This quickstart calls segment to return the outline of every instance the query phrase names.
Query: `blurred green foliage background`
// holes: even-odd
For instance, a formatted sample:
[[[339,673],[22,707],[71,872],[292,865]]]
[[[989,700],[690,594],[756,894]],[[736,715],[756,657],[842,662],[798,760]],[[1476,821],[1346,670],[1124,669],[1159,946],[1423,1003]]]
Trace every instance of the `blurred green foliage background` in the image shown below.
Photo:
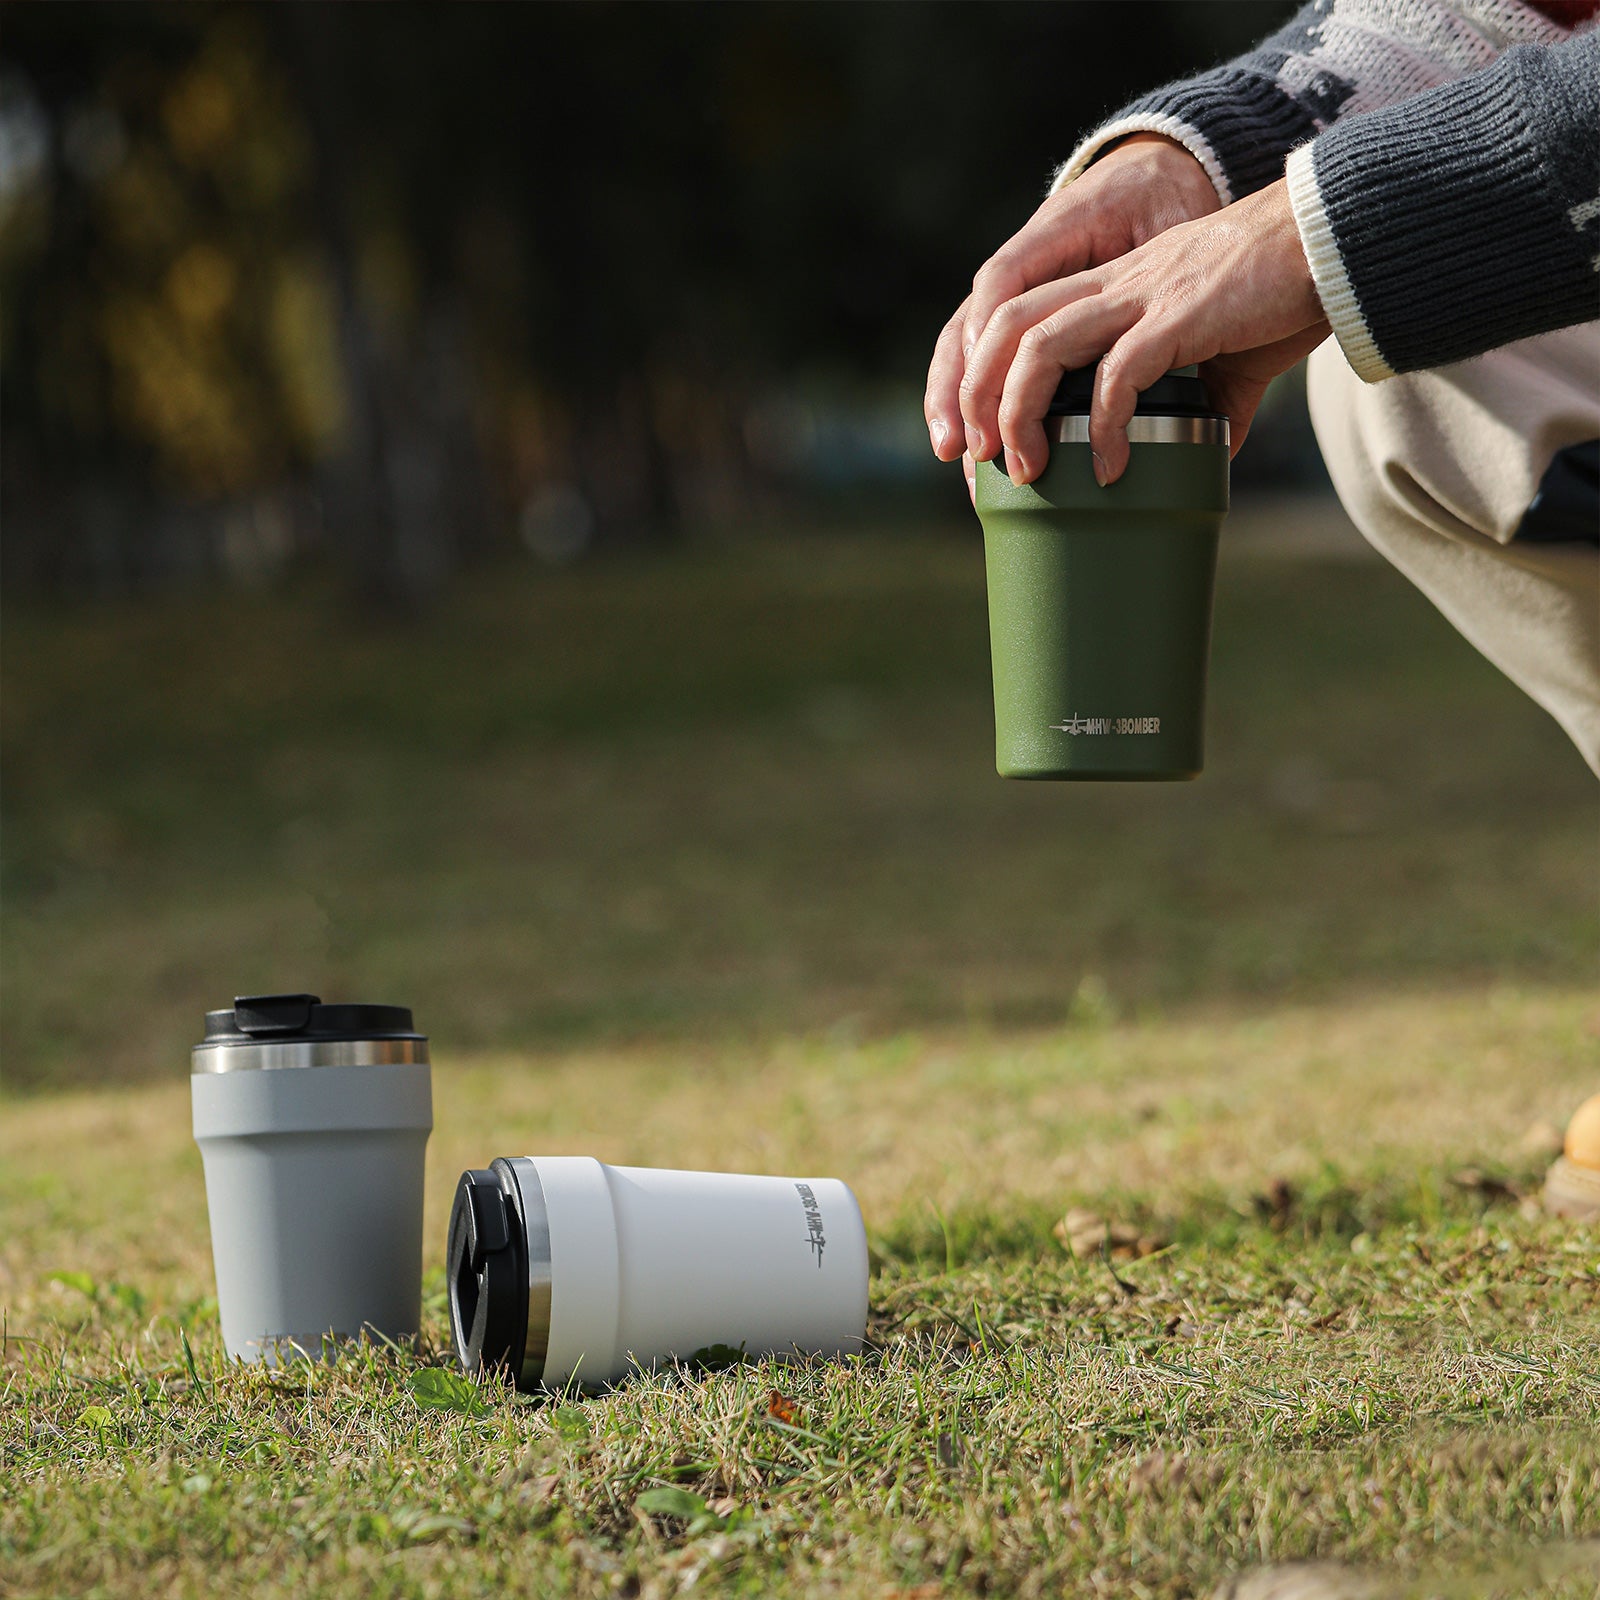
[[[522,543],[546,561],[717,528],[736,531],[799,503],[830,514],[843,498],[917,516],[959,487],[928,459],[917,398],[933,336],[985,256],[1022,223],[1078,134],[1143,85],[1207,65],[1273,25],[1289,5],[1255,3],[353,5],[9,5],[0,71],[0,376],[6,582],[28,592],[117,592],[200,578],[265,579],[311,555],[337,559],[354,590],[377,603],[423,604],[458,568]]]
[[[449,1048],[559,1050],[575,1039],[874,1036],[913,1026],[1034,1027],[1305,997],[1585,982],[1597,947],[1593,788],[1561,734],[1364,549],[1328,500],[1292,383],[1281,386],[1238,463],[1219,603],[1208,776],[1180,789],[1008,787],[992,775],[981,551],[957,474],[930,459],[918,404],[930,344],[976,267],[1028,214],[1078,134],[1143,86],[1219,60],[1275,25],[1287,3],[7,6],[0,53],[0,270],[4,1083],[26,1088],[180,1072],[202,1009],[270,988],[408,1003]]]

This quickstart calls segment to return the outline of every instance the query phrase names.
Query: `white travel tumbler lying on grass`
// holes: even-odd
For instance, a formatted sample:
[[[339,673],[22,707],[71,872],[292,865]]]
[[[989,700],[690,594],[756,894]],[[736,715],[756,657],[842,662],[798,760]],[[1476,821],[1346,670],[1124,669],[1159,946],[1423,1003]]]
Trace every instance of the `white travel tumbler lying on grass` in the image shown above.
[[[339,1340],[363,1336],[392,1341],[414,1338],[419,1329],[425,1147],[433,1124],[427,1038],[414,1031],[410,1009],[395,1006],[322,1004],[315,995],[239,997],[232,1008],[208,1013],[205,1041],[193,1050],[191,1080],[194,1134],[203,1156],[222,1332],[228,1355],[250,1362],[329,1354]]]
[[[468,1170],[459,1181],[450,1222],[447,1263],[452,1329],[458,1354],[467,1372],[502,1371],[523,1391],[568,1384],[592,1389],[665,1363],[723,1362],[734,1356],[838,1355],[862,1350],[867,1313],[868,1249],[860,1210],[850,1189],[838,1179],[739,1175],[608,1166],[589,1157],[496,1158],[488,1170]]]

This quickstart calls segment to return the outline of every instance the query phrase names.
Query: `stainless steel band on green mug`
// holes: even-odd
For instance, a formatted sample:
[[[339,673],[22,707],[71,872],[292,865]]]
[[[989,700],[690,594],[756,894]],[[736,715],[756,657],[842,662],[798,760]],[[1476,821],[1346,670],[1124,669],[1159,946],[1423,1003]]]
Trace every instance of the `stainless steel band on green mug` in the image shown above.
[[[1136,415],[1127,424],[1127,437],[1131,443],[1231,445],[1230,426],[1227,418],[1218,416]],[[1047,439],[1052,443],[1089,443],[1089,417],[1085,415],[1048,416],[1044,423]]]

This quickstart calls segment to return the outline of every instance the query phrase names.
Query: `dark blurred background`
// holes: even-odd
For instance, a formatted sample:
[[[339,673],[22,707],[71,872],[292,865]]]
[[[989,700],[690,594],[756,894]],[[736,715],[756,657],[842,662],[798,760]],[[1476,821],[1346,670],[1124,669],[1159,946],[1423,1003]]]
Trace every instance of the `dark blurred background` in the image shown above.
[[[564,1052],[597,1040],[857,1038],[909,1028],[1070,1028],[1173,1011],[1591,981],[1597,944],[1594,786],[1559,731],[1366,550],[1328,495],[1294,375],[1276,386],[1239,461],[1218,589],[1206,776],[1194,786],[1006,785],[993,774],[982,547],[957,472],[930,457],[919,402],[930,345],[981,261],[1028,216],[1078,135],[1141,88],[1225,58],[1279,22],[1287,3],[1092,4],[6,5],[0,36],[0,799],[0,1082],[22,1089],[180,1074],[205,1008],[271,989],[412,1004],[445,1061],[470,1051]]]
[[[519,546],[543,561],[766,522],[785,513],[923,515],[948,500],[954,474],[935,470],[920,422],[920,386],[933,336],[984,256],[1021,224],[1080,133],[1141,88],[1235,52],[1293,8],[1272,3],[1117,4],[8,5],[5,12],[0,134],[4,581],[26,591],[103,594],[202,578],[258,580],[313,558],[332,560],[373,603],[425,603],[456,570]],[[1276,437],[1269,415],[1248,470],[1290,477],[1316,468],[1291,403]]]

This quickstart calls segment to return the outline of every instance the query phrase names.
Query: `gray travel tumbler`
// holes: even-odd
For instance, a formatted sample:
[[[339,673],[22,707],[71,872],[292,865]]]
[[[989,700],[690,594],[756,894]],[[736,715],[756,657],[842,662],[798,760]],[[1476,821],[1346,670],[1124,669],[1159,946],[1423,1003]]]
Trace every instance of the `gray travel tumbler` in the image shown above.
[[[251,1363],[331,1353],[339,1340],[366,1336],[394,1342],[415,1337],[419,1329],[425,1147],[433,1124],[428,1046],[406,1007],[323,1003],[315,995],[240,996],[232,1008],[207,1013],[205,1040],[193,1050],[191,1083],[194,1131],[204,1164],[222,1333],[228,1355]]]

